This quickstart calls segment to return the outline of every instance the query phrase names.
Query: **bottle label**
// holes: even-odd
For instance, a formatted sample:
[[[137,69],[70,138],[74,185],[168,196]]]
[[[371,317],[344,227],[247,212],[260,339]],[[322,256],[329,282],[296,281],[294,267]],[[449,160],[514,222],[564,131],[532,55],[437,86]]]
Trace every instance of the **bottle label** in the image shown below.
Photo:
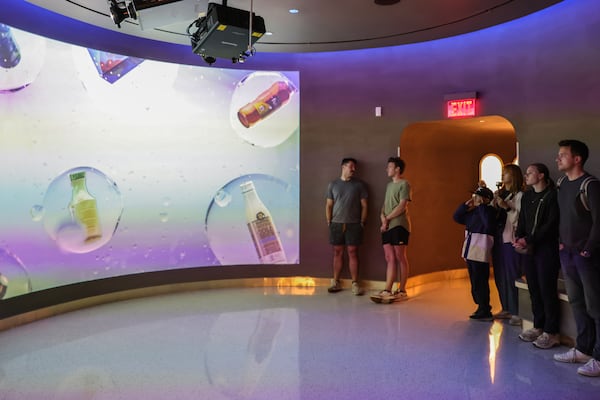
[[[261,262],[266,263],[283,263],[287,262],[280,240],[270,217],[266,216],[263,212],[259,212],[255,221],[248,223],[248,227]]]
[[[258,101],[253,104],[259,115],[261,119],[266,117],[273,111],[279,108],[282,104],[278,95],[274,95],[264,101]]]
[[[86,237],[85,241],[87,242],[101,238],[101,233],[99,225],[99,221],[96,203],[95,199],[90,199],[81,201],[73,205],[73,213],[76,220],[84,226],[86,231]]]

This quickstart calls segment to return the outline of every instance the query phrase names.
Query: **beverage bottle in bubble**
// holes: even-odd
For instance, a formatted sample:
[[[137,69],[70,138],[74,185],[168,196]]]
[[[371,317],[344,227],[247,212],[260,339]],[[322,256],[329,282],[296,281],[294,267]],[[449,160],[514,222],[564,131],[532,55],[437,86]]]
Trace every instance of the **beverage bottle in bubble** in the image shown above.
[[[18,65],[21,59],[21,54],[18,46],[14,39],[10,27],[4,24],[0,24],[0,67],[8,69],[13,68]]]
[[[70,178],[72,187],[72,197],[69,206],[73,218],[85,228],[86,235],[85,242],[94,241],[102,237],[100,226],[96,200],[87,190],[86,183],[85,171],[70,174]]]
[[[252,181],[248,181],[240,185],[244,198],[247,223],[248,228],[260,261],[264,264],[283,264],[287,263],[286,256],[278,233],[269,211],[259,197]]]
[[[266,90],[259,95],[256,99],[240,108],[238,112],[238,118],[244,127],[249,128],[267,117],[288,103],[292,96],[297,90],[295,86],[290,81],[279,81],[274,83]]]

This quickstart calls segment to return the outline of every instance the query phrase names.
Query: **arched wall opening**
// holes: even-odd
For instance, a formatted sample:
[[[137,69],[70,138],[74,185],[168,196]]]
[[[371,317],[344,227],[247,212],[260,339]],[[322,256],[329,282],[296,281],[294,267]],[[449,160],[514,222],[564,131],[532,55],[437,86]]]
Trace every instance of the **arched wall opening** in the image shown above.
[[[506,119],[500,116],[483,116],[469,119],[418,122],[407,126],[401,134],[400,143],[400,155],[407,164],[405,175],[411,184],[413,192],[413,196],[409,211],[412,222],[412,229],[408,254],[412,276],[441,271],[464,268],[465,264],[460,255],[460,250],[464,237],[464,228],[454,222],[452,216],[459,204],[467,200],[476,188],[480,179],[480,165],[483,158],[493,153],[504,164],[512,163],[516,157],[516,134],[513,125]],[[497,179],[486,183],[493,191]]]

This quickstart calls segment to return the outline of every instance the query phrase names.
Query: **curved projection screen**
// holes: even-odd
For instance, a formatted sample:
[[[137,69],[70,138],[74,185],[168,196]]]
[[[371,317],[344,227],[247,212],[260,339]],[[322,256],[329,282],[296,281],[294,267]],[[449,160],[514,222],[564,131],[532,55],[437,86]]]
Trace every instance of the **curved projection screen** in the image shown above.
[[[0,298],[6,298],[65,284],[141,272],[203,266],[267,264],[294,264],[299,262],[299,72],[257,72],[171,64],[113,54],[54,41],[0,24],[0,176],[3,184],[0,199]]]

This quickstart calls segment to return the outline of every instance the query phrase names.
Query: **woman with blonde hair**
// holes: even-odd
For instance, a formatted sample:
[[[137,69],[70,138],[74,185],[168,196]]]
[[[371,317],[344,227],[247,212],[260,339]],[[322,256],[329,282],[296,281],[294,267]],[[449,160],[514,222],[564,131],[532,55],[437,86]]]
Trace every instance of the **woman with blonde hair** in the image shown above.
[[[492,205],[496,208],[498,217],[498,229],[495,238],[493,264],[495,282],[502,307],[500,312],[493,316],[497,319],[509,319],[510,325],[521,325],[521,319],[518,315],[518,290],[515,286],[515,280],[523,276],[521,256],[514,249],[513,244],[521,207],[521,200],[524,188],[524,178],[521,168],[514,164],[508,164],[503,167],[502,180],[499,184],[499,188],[494,194]]]

